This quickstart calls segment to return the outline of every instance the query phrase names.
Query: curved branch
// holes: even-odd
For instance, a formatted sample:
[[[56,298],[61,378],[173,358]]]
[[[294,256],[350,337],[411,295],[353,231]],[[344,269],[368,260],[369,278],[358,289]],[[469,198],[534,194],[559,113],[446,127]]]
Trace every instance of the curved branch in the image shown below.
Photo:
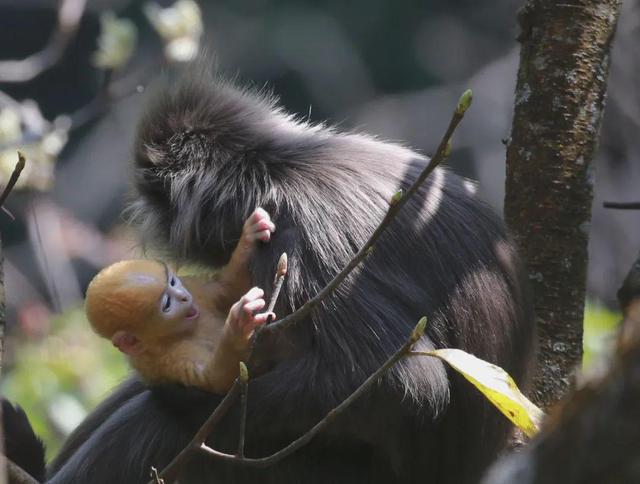
[[[389,209],[385,216],[369,239],[348,264],[316,295],[295,311],[282,319],[259,329],[256,334],[256,341],[258,341],[261,334],[265,334],[283,330],[293,325],[307,317],[315,307],[334,291],[344,280],[368,255],[379,238],[393,220],[402,207],[440,163],[448,157],[451,151],[451,139],[454,132],[471,103],[471,91],[467,90],[460,99],[445,133],[434,155],[418,177],[405,194],[400,191],[392,198]]]
[[[0,61],[0,82],[8,82],[17,83],[30,81],[56,64],[60,59],[77,32],[86,4],[86,0],[62,0],[57,15],[57,28],[52,34],[46,46],[41,50],[21,60],[8,60]]]
[[[247,458],[241,455],[233,455],[220,452],[204,444],[205,440],[236,399],[241,390],[242,384],[238,378],[228,393],[209,418],[198,431],[192,440],[160,474],[160,478],[172,483],[176,479],[180,468],[191,456],[192,451],[197,448],[217,459],[242,465],[257,467],[266,467],[275,463],[293,453],[305,445],[373,385],[390,368],[401,358],[407,354],[414,343],[424,334],[427,318],[422,318],[404,345],[370,376],[348,397],[306,433],[279,451],[267,457],[259,458]],[[461,96],[445,133],[433,157],[405,194],[399,191],[391,198],[389,210],[367,242],[337,276],[314,297],[293,313],[276,322],[258,329],[254,337],[250,360],[253,356],[261,334],[284,330],[305,318],[318,304],[335,290],[349,274],[370,252],[381,235],[410,197],[416,193],[420,186],[442,161],[446,159],[451,152],[451,137],[472,102],[472,92],[468,90]],[[286,270],[281,258],[276,278],[283,277]]]
[[[159,475],[160,479],[168,483],[174,482],[177,479],[179,470],[192,456],[192,451],[201,448],[205,440],[217,425],[237,398],[240,392],[241,383],[239,379],[236,379],[232,387],[210,416],[198,431],[190,442],[162,471]],[[156,480],[152,480],[149,484],[153,484]]]
[[[425,325],[422,319],[407,342],[380,367],[372,374],[350,395],[308,431],[282,449],[269,456],[260,458],[248,458],[243,456],[227,454],[216,450],[202,443],[199,449],[218,460],[241,465],[261,468],[271,466],[300,449],[309,442],[340,415],[381,378],[389,369],[410,352],[412,346],[424,333]]]

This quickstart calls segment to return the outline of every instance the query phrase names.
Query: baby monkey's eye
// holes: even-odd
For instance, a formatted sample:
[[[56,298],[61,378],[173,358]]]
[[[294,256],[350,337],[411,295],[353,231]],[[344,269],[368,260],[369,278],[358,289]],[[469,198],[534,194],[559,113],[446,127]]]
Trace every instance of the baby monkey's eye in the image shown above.
[[[175,286],[176,284],[176,278],[173,276],[171,276],[170,280],[170,284],[171,286]]]
[[[169,295],[167,294],[166,293],[163,297],[162,302],[162,306],[161,308],[163,312],[167,312],[170,308],[171,304],[171,299]]]

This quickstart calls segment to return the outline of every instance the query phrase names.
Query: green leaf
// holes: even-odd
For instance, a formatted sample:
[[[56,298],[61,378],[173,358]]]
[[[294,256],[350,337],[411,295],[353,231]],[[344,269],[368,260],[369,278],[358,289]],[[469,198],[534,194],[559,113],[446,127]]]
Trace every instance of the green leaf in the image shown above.
[[[513,379],[505,370],[458,349],[441,349],[427,352],[414,352],[413,354],[427,355],[437,357],[447,363],[470,382],[495,406],[512,422],[524,432],[530,438],[537,433],[544,418],[545,414],[521,393]]]

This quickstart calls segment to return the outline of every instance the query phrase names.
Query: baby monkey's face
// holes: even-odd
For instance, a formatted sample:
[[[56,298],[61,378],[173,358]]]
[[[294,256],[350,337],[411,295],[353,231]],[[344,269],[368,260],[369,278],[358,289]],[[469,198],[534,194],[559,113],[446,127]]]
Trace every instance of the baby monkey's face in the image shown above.
[[[159,306],[160,316],[165,319],[177,322],[183,320],[191,321],[196,319],[199,315],[199,310],[195,304],[192,295],[184,285],[180,279],[172,270],[167,268],[167,280],[166,287],[160,299]]]

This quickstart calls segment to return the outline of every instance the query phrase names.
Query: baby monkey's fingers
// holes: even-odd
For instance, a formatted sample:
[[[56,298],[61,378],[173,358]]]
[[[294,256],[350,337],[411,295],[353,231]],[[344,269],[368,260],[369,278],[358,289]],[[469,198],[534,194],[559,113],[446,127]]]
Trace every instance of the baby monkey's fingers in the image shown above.
[[[275,319],[275,313],[271,312],[265,312],[263,313],[253,314],[245,319],[242,320],[242,326],[240,329],[245,338],[250,338],[255,328],[264,324],[269,320],[269,316]],[[261,308],[266,305],[262,303]],[[262,302],[264,300],[258,300]]]
[[[263,209],[258,207],[247,220],[244,227],[245,236],[252,242],[256,240],[267,242],[270,240],[271,233],[275,231],[275,225],[271,220],[269,214]]]
[[[255,312],[263,308],[266,304],[264,299],[260,298],[249,302],[246,302],[243,306],[242,311],[243,309],[243,319],[253,318]]]
[[[275,321],[276,317],[275,313],[271,312],[266,312],[264,313],[260,313],[255,315],[253,319],[253,321],[254,325],[252,329],[256,327],[264,324],[268,321],[270,316]]]
[[[257,287],[255,287],[250,290],[239,300],[233,304],[229,312],[229,318],[232,323],[241,318],[244,313],[244,308],[246,304],[261,298],[264,294],[263,290]]]
[[[256,327],[266,322],[270,313],[254,314],[258,311],[264,308],[267,304],[263,298],[264,292],[261,288],[254,287],[249,291],[237,302],[233,305],[230,311],[228,322],[231,327],[236,333],[248,338]]]
[[[275,314],[271,312],[264,312],[266,313],[253,314],[242,322],[243,325],[240,329],[245,338],[249,339],[252,335],[255,328],[266,323],[271,314],[275,319]]]

